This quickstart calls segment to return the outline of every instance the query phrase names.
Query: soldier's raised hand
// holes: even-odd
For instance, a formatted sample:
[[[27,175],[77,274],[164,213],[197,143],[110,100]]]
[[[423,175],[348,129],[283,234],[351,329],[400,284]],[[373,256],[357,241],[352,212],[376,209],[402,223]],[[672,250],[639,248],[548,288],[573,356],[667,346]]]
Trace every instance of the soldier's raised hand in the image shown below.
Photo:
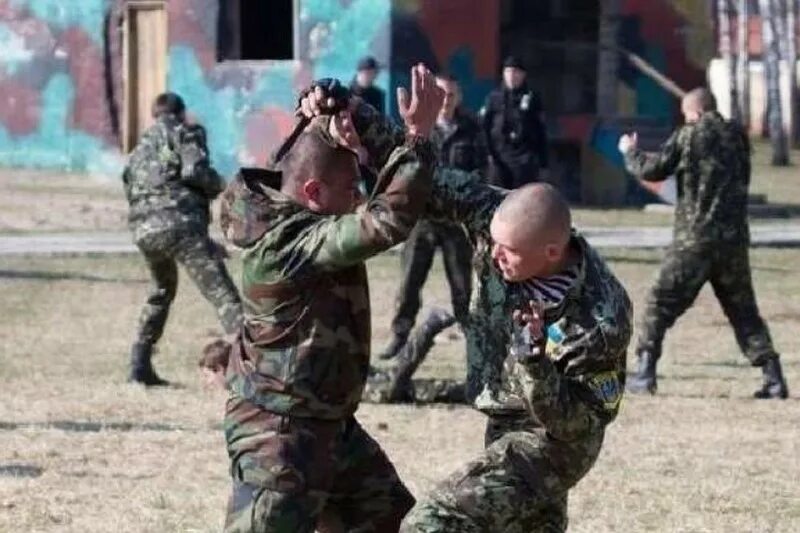
[[[638,145],[638,134],[635,132],[631,134],[624,134],[620,137],[619,141],[618,146],[619,151],[624,155],[630,151],[636,149]]]
[[[397,89],[398,110],[408,130],[409,134],[427,137],[431,132],[435,123],[444,98],[444,91],[437,86],[434,75],[421,62],[411,68],[411,94],[403,87]]]

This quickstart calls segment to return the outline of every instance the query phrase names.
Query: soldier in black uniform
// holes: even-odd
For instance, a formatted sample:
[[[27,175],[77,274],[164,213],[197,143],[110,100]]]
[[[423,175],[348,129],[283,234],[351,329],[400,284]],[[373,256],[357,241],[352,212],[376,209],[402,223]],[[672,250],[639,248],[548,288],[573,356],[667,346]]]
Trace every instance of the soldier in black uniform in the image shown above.
[[[453,312],[457,321],[462,324],[468,313],[471,288],[471,246],[462,228],[455,224],[420,220],[404,245],[402,257],[403,277],[396,301],[396,313],[392,323],[393,338],[380,357],[386,359],[394,357],[404,345],[413,326],[421,304],[420,294],[430,269],[436,249],[441,248],[450,289]],[[431,139],[437,149],[439,166],[468,171],[483,171],[486,164],[486,148],[480,125],[476,119],[461,106],[461,91],[457,80],[449,74],[439,74],[436,79],[437,84],[446,94]]]
[[[380,65],[374,57],[370,56],[366,56],[358,62],[356,75],[352,81],[350,87],[352,94],[360,97],[365,101],[376,109],[382,114],[385,114],[385,92],[381,89],[375,86],[374,82],[380,70]]]
[[[503,85],[489,94],[481,113],[490,156],[489,179],[491,184],[505,188],[512,189],[542,179],[542,172],[548,168],[548,153],[542,106],[540,98],[527,84],[527,73],[521,61],[517,57],[510,56],[503,62]]]

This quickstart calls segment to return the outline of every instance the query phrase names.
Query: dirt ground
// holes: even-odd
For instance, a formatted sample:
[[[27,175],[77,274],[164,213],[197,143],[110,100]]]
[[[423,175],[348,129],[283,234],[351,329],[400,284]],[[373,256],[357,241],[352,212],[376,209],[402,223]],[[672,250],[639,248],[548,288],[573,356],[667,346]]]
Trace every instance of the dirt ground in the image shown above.
[[[164,390],[148,390],[125,383],[126,354],[139,308],[147,291],[146,270],[137,256],[0,258],[0,391],[0,531],[83,532],[219,532],[228,491],[227,462],[220,425],[225,394],[203,388],[196,374],[195,359],[208,334],[217,329],[213,312],[184,277],[156,362],[160,371],[181,386]],[[781,402],[756,402],[749,397],[760,381],[758,371],[747,366],[709,289],[667,338],[658,397],[626,397],[618,420],[608,430],[603,452],[594,468],[570,495],[570,531],[800,532],[800,404],[796,398]],[[363,405],[357,416],[384,446],[412,491],[419,496],[481,449],[484,417],[468,408]],[[800,383],[800,341],[797,336],[800,250],[761,249],[753,251],[754,272],[761,308],[784,360],[790,386]],[[385,342],[398,269],[396,256],[382,256],[370,262],[375,350]],[[659,260],[660,253],[607,250],[606,255],[640,307]],[[442,339],[421,374],[458,377],[463,373],[463,341]],[[440,264],[426,287],[425,304],[448,304]]]

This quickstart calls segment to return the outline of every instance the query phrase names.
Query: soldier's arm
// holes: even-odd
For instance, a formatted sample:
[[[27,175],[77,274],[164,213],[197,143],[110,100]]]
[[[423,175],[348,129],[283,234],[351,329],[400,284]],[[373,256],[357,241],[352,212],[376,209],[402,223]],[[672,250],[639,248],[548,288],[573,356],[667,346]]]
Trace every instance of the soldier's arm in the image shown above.
[[[378,170],[384,166],[395,148],[403,144],[405,140],[405,129],[398,125],[378,110],[359,98],[355,100],[351,113],[353,120],[353,125],[358,133],[361,144],[368,154],[369,166]]]
[[[434,170],[433,181],[433,189],[425,213],[426,218],[447,221],[463,225],[471,236],[482,234],[488,234],[491,220],[495,210],[502,201],[505,195],[503,190],[486,184],[480,172],[467,172],[449,167],[438,167]]]
[[[225,181],[211,165],[209,153],[207,146],[205,129],[199,125],[188,125],[181,137],[178,149],[181,160],[181,179],[183,183],[200,191],[208,198],[212,199],[219,195],[225,187]]]
[[[494,145],[491,133],[493,118],[496,111],[494,108],[494,100],[491,93],[489,94],[486,99],[485,103],[480,113],[480,117],[481,125],[486,143],[488,156],[496,160],[498,160],[497,148]]]
[[[600,430],[616,417],[623,390],[622,375],[616,371],[595,372],[576,376],[566,376],[558,371],[546,355],[520,359],[521,374],[520,379],[527,407],[532,414],[554,438],[567,441],[578,439]],[[567,351],[591,352],[599,360],[619,361],[627,348],[630,335],[629,328],[606,323],[602,323],[572,342]]]
[[[264,257],[264,261],[280,263],[282,271],[288,275],[301,275],[310,271],[333,271],[362,262],[371,256],[390,248],[405,239],[415,224],[427,201],[431,187],[431,175],[434,158],[429,142],[421,139],[411,139],[406,143],[394,150],[378,179],[380,184],[370,200],[354,213],[342,215],[325,215],[303,210],[304,216],[292,218],[286,231],[273,229],[272,233],[281,232],[287,239],[278,258],[273,252]],[[236,245],[256,252],[270,224],[271,213],[264,199],[264,187],[280,189],[280,173],[259,169],[243,169],[227,188],[222,197],[220,222],[227,239]]]
[[[548,168],[549,162],[549,154],[546,127],[545,126],[544,114],[540,99],[537,94],[532,93],[532,104],[528,114],[531,126],[535,133],[534,138],[536,141],[536,145],[532,147],[537,155],[540,167],[544,169]]]
[[[485,172],[488,164],[488,150],[485,132],[482,127],[478,126],[475,131],[475,135],[473,141],[473,148],[475,156],[475,162],[476,166],[475,170],[480,171],[481,173]]]
[[[647,153],[637,148],[629,150],[624,156],[626,170],[638,178],[647,181],[662,181],[674,173],[680,160],[681,130],[678,130],[664,143],[658,153]]]

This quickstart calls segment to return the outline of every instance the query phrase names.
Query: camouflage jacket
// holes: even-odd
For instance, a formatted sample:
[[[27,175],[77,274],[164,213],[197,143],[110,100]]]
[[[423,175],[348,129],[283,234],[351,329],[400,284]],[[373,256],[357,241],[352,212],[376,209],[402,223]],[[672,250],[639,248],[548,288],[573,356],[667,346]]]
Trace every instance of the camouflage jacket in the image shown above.
[[[473,262],[478,278],[478,285],[469,319],[465,327],[467,343],[467,396],[477,408],[489,414],[517,414],[530,417],[557,440],[579,439],[586,435],[602,433],[603,428],[616,417],[624,386],[627,349],[631,334],[632,306],[625,290],[600,257],[579,234],[574,234],[570,243],[580,255],[579,277],[562,303],[544,311],[547,330],[546,357],[519,361],[510,352],[513,327],[512,313],[527,303],[528,296],[522,284],[506,282],[491,258],[492,242],[489,229],[494,212],[504,197],[504,191],[485,184],[478,173],[467,173],[447,167],[434,170],[433,188],[426,214],[432,218],[457,222],[464,226],[474,246],[475,254]],[[374,143],[367,132],[359,131],[363,142]]]
[[[476,170],[481,171],[485,168],[487,160],[487,150],[482,129],[476,119],[463,109],[457,107],[450,126],[446,127],[439,123],[434,128],[431,139],[438,152],[437,162],[439,166],[451,167],[470,172]]]
[[[520,360],[510,351],[513,328],[512,313],[526,304],[528,297],[522,284],[505,281],[491,258],[492,242],[489,229],[494,210],[502,200],[503,192],[480,183],[479,176],[439,168],[435,175],[431,209],[433,214],[462,222],[475,246],[474,266],[478,277],[478,286],[466,331],[467,343],[467,396],[473,399],[477,408],[489,414],[508,414],[528,412],[536,422],[557,439],[568,440],[599,431],[616,416],[624,384],[627,347],[630,339],[632,307],[625,290],[598,255],[581,236],[575,233],[570,244],[580,253],[579,276],[560,305],[545,308],[546,337],[545,357]]]
[[[413,227],[429,195],[433,153],[427,141],[403,142],[401,133],[397,148],[391,143],[371,147],[375,163],[381,166],[375,193],[356,213],[338,216],[324,215],[308,210],[280,192],[280,173],[273,173],[271,182],[239,174],[223,193],[221,223],[227,239],[243,249],[242,290],[246,321],[231,354],[226,379],[232,394],[272,412],[301,417],[340,419],[351,415],[357,408],[368,372],[371,336],[368,285],[364,261],[404,240]],[[317,119],[313,126],[327,132],[327,119]]]
[[[625,155],[625,163],[629,172],[647,181],[660,181],[674,174],[677,182],[677,204],[675,212],[674,234],[675,244],[679,246],[710,242],[749,243],[747,212],[748,190],[750,178],[750,153],[749,142],[743,129],[737,123],[726,121],[718,112],[706,112],[697,123],[684,125],[669,138],[657,154],[648,154],[638,150],[632,150]]]
[[[205,131],[201,126],[185,124],[173,116],[163,116],[146,131],[133,151],[123,172],[123,183],[129,206],[129,225],[136,241],[146,234],[177,228],[194,228],[205,231],[209,222],[209,204],[224,188],[225,182],[210,164]]]

